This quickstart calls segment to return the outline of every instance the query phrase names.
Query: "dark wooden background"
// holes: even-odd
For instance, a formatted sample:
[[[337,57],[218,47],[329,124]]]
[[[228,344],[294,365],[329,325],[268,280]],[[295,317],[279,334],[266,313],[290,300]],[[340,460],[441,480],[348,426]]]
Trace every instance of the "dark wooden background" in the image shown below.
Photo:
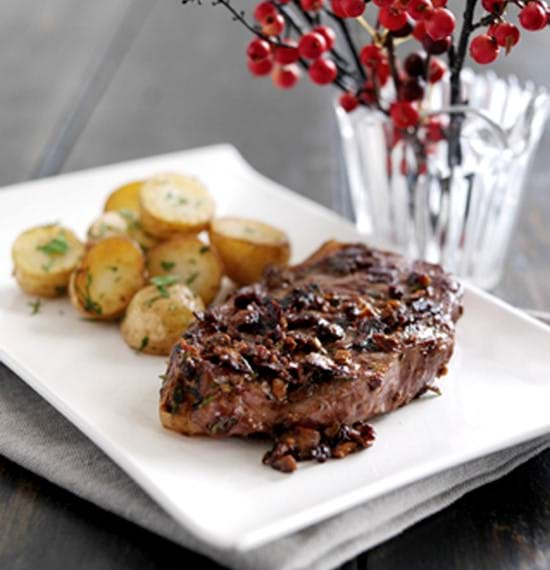
[[[113,162],[219,142],[232,142],[257,169],[287,186],[326,205],[331,205],[331,190],[340,181],[329,90],[303,84],[292,94],[275,91],[269,82],[250,79],[244,66],[245,33],[228,19],[226,12],[207,5],[182,7],[178,0],[102,0],[1,0],[0,11],[0,185]],[[511,569],[550,569],[550,450],[497,482],[474,491],[450,507],[344,566],[344,570],[472,568]],[[219,568],[214,564],[85,503],[0,457],[0,570],[79,568],[83,570],[117,568],[162,568],[177,564],[183,568]],[[550,135],[548,129],[529,181],[528,194],[504,280],[495,293],[518,306],[550,310]],[[512,56],[499,62],[499,74],[513,73],[550,86],[550,33],[530,34]]]

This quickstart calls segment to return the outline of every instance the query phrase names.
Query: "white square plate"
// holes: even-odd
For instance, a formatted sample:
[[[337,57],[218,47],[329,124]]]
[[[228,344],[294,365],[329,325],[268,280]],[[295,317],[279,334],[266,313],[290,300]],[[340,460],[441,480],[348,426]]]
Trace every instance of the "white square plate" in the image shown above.
[[[45,301],[39,315],[31,316],[27,297],[19,291],[11,275],[10,246],[19,232],[33,225],[59,221],[83,234],[88,224],[100,211],[105,197],[116,185],[162,171],[182,171],[197,175],[208,185],[217,202],[219,214],[240,214],[270,221],[284,228],[291,237],[295,260],[300,260],[328,239],[357,240],[359,236],[350,224],[325,209],[285,189],[253,171],[231,146],[218,146],[126,163],[24,184],[0,192],[0,358],[107,453],[181,524],[200,538],[219,547],[247,549],[269,541],[431,474],[550,431],[550,330],[490,296],[468,287],[465,299],[465,315],[459,325],[457,349],[447,377],[441,380],[442,397],[425,397],[400,410],[373,421],[378,437],[373,449],[321,465],[306,462],[291,477],[274,471],[259,463],[267,445],[257,441],[217,440],[183,437],[162,428],[157,417],[158,393],[165,360],[136,354],[126,347],[115,324],[86,323],[75,314],[67,300]]]

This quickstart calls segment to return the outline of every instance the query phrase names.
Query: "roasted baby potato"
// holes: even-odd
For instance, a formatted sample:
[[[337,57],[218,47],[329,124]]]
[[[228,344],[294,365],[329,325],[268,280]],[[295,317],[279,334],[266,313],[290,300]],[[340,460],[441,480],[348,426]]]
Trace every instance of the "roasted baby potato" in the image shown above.
[[[124,217],[127,223],[127,229],[126,231],[127,235],[137,242],[141,247],[145,252],[159,243],[159,239],[145,232],[142,224],[139,218],[139,214],[129,209],[119,211],[119,214]]]
[[[138,214],[139,212],[139,196],[140,190],[144,183],[143,181],[135,181],[121,186],[113,191],[108,197],[104,206],[104,211],[115,211],[128,210]]]
[[[70,299],[75,308],[85,317],[98,320],[112,320],[122,315],[134,295],[145,284],[145,258],[139,246],[126,236],[112,236],[99,241],[91,246],[85,253],[80,262],[71,276],[69,287]]]
[[[56,297],[66,293],[71,273],[77,264],[84,248],[82,244],[72,231],[59,225],[54,224],[32,228],[19,235],[13,245],[12,252],[12,257],[14,265],[14,275],[19,285],[26,293],[43,297]]]
[[[104,213],[100,216],[92,223],[87,232],[87,237],[89,242],[95,242],[107,237],[119,235],[125,235],[128,231],[129,224],[125,218],[120,212],[114,211],[109,211]]]
[[[161,174],[148,179],[140,190],[140,218],[146,232],[160,238],[167,238],[178,233],[197,233],[206,228],[214,212],[214,202],[205,187],[196,179],[175,174]]]
[[[179,277],[179,283],[186,285],[195,293],[199,295],[206,305],[212,302],[219,290],[223,272],[223,265],[217,253],[209,246],[193,235],[186,236],[180,235],[160,244],[149,251],[147,258],[148,271],[151,276],[174,275]]]
[[[240,285],[249,284],[261,278],[267,265],[285,266],[288,262],[290,255],[290,245],[287,235],[282,231],[270,225],[258,221],[241,218],[226,217],[213,220],[209,230],[210,241],[220,255],[228,276]]]
[[[193,313],[205,309],[202,300],[187,287],[176,282],[177,277],[173,276],[153,277],[153,284],[142,289],[134,296],[127,310],[126,315],[121,325],[122,336],[129,346],[141,352],[157,355],[169,355],[173,346],[180,336],[194,319]]]

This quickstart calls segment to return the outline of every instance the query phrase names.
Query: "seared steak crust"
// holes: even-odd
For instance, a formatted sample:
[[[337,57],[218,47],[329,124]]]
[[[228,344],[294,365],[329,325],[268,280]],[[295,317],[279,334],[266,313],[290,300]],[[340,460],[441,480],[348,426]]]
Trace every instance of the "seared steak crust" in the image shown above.
[[[174,348],[161,391],[160,414],[163,425],[187,435],[242,436],[258,433],[277,435],[286,430],[300,428],[334,430],[334,426],[356,424],[362,434],[364,420],[403,406],[430,387],[435,378],[444,374],[453,351],[455,323],[462,312],[460,285],[438,266],[419,261],[410,262],[398,255],[369,248],[365,245],[328,242],[302,264],[283,270],[269,270],[262,282],[235,291],[225,303],[202,313]]]

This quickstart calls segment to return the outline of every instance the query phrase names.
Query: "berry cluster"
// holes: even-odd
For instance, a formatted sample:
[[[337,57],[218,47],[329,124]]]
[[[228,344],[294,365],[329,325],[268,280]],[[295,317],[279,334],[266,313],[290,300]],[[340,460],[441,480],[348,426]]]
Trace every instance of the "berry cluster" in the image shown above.
[[[255,8],[252,22],[233,7],[230,0],[213,0],[214,5],[222,5],[255,36],[247,47],[248,68],[254,76],[270,76],[277,88],[288,89],[295,87],[304,73],[317,85],[334,85],[342,92],[338,102],[347,113],[361,106],[375,108],[389,117],[394,125],[392,138],[394,143],[406,137],[411,141],[418,157],[419,170],[425,163],[425,157],[433,150],[434,144],[446,138],[449,142],[449,155],[452,163],[459,159],[460,151],[453,140],[458,138],[461,118],[454,115],[448,126],[428,114],[426,98],[430,85],[441,81],[448,73],[450,86],[448,105],[463,105],[460,78],[467,54],[478,64],[490,64],[502,53],[508,54],[520,41],[520,27],[527,31],[537,31],[550,27],[550,10],[545,0],[463,0],[464,11],[459,22],[445,0],[262,0]],[[350,25],[360,26],[365,33],[365,44],[359,45],[353,38]],[[397,56],[396,48],[408,40],[416,47],[402,59]],[[509,21],[510,16],[517,17],[518,26]]]
[[[262,0],[255,8],[252,23],[246,20],[243,13],[235,10],[229,0],[214,0],[214,4],[222,4],[255,35],[247,49],[248,68],[254,76],[270,76],[277,87],[284,89],[294,88],[305,72],[312,82],[319,85],[333,84],[341,90],[340,104],[345,111],[351,112],[360,106],[374,107],[387,114],[398,129],[423,129],[429,132],[441,132],[422,114],[423,104],[429,85],[441,81],[448,72],[451,76],[451,104],[460,104],[460,75],[467,52],[479,65],[493,62],[501,52],[508,54],[521,38],[519,27],[507,19],[514,8],[520,28],[529,31],[543,30],[550,25],[550,11],[545,0],[464,0],[465,9],[460,24],[445,0]],[[359,25],[365,30],[368,40],[364,45],[357,45],[350,32],[350,24]],[[402,60],[396,56],[396,47],[408,40],[416,41],[417,47]]]

